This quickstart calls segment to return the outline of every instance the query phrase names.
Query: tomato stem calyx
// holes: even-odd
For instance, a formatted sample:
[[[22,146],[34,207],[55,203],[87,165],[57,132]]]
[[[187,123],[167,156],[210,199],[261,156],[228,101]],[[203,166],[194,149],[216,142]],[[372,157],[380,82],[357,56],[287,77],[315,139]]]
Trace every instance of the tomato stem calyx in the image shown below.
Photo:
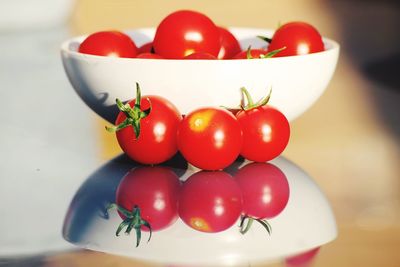
[[[265,37],[267,36],[257,35],[257,39],[258,38],[268,43],[271,43],[272,39],[273,38]]]
[[[134,130],[136,139],[140,137],[140,123],[141,119],[145,118],[150,114],[152,106],[150,101],[147,97],[147,100],[151,106],[147,109],[142,111],[140,108],[141,98],[141,92],[140,87],[138,83],[136,83],[136,98],[134,106],[132,107],[128,104],[121,103],[123,102],[117,98],[116,101],[117,106],[121,112],[122,112],[126,115],[126,119],[118,125],[109,127],[107,126],[105,127],[107,131],[113,133],[123,129],[129,126],[132,126]]]
[[[240,232],[241,234],[245,234],[248,232],[252,225],[254,221],[256,221],[262,225],[265,228],[269,235],[271,235],[272,231],[272,228],[268,221],[264,219],[257,219],[246,215],[242,215],[241,217],[240,226],[239,224]],[[245,224],[246,220],[248,222]]]
[[[242,96],[241,101],[240,108],[245,111],[260,107],[265,105],[268,104],[269,101],[271,96],[272,90],[271,86],[267,95],[255,103],[254,102],[250,94],[246,88],[244,87],[242,87],[240,88]],[[246,103],[247,100],[247,105]]]
[[[284,47],[268,52],[267,52],[264,54],[260,54],[258,58],[261,59],[265,59],[270,58],[274,56],[280,52],[286,49],[285,45]],[[246,58],[249,59],[254,59],[254,58],[251,53],[251,46],[249,46],[246,52]]]
[[[108,206],[107,210],[109,210],[115,208],[122,214],[126,217],[119,225],[116,231],[116,236],[119,236],[121,231],[126,227],[125,234],[129,235],[132,230],[135,229],[136,235],[136,247],[138,247],[140,243],[141,239],[141,227],[144,226],[149,229],[149,234],[150,232],[149,238],[147,242],[149,242],[151,238],[152,234],[152,230],[151,226],[146,220],[142,219],[140,213],[140,209],[139,207],[135,205],[132,210],[133,211],[130,211],[114,203],[113,203]]]

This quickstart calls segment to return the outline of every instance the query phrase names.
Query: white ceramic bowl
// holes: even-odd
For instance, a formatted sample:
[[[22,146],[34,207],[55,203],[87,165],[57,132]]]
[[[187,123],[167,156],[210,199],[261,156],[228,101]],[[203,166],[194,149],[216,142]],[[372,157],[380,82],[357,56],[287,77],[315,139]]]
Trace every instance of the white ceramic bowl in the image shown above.
[[[326,88],[335,70],[339,52],[339,45],[334,41],[324,38],[326,51],[308,55],[250,60],[164,60],[103,57],[78,53],[77,49],[85,36],[69,39],[62,44],[61,55],[66,73],[74,89],[86,104],[101,116],[109,121],[114,122],[117,111],[115,103],[116,98],[126,101],[135,97],[135,82],[141,85],[143,95],[152,94],[164,96],[175,104],[184,115],[197,107],[208,106],[221,106],[236,107],[240,102],[240,87],[245,86],[256,100],[266,95],[272,86],[272,93],[270,104],[278,108],[291,120],[295,119],[305,111],[316,101]],[[272,36],[273,31],[264,29],[244,28],[230,28],[231,32],[237,37],[244,50],[250,45],[254,48],[265,46],[265,42],[258,39],[257,35]],[[154,35],[154,27],[127,32],[138,45],[151,41]]]
[[[125,156],[120,156],[103,166],[91,175],[81,187],[75,196],[67,213],[64,224],[63,235],[66,240],[80,247],[89,249],[168,265],[197,266],[233,265],[248,266],[253,263],[280,261],[287,257],[325,244],[333,240],[337,235],[337,229],[335,219],[331,208],[325,196],[310,176],[294,164],[283,157],[279,157],[270,162],[285,174],[290,188],[289,200],[284,210],[277,216],[269,220],[273,231],[269,236],[265,229],[255,222],[249,232],[244,235],[239,233],[238,222],[227,230],[217,233],[204,233],[196,231],[190,228],[179,219],[171,226],[161,231],[154,232],[150,242],[145,243],[149,236],[147,232],[143,234],[142,241],[139,247],[135,247],[135,232],[128,235],[115,236],[116,228],[122,220],[115,210],[111,211],[108,218],[102,215],[108,203],[115,201],[115,191],[122,177],[133,167],[131,162]],[[190,168],[177,169],[175,162],[174,169],[181,174],[181,181],[194,173]],[[232,172],[249,162],[236,162],[231,167]]]

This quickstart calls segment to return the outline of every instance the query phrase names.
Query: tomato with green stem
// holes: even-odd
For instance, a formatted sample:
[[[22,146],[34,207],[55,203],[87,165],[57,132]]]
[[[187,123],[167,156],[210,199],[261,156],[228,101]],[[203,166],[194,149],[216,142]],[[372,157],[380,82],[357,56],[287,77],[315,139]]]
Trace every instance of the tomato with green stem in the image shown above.
[[[133,40],[127,35],[121,32],[117,31],[102,31],[91,34],[87,37],[80,45],[78,50],[80,53],[112,57],[121,57],[134,58],[138,54],[138,50]]]
[[[232,58],[235,59],[264,59],[273,57],[285,49],[286,49],[286,47],[282,47],[278,49],[271,51],[268,52],[268,51],[261,49],[252,49],[250,45],[246,51],[242,51],[237,54]]]
[[[129,234],[134,229],[137,236],[136,246],[140,245],[141,235],[141,231],[150,231],[149,240],[153,231],[159,231],[166,228],[175,222],[178,217],[178,198],[180,187],[180,182],[177,176],[170,168],[157,166],[155,167],[139,167],[131,170],[124,176],[119,185],[116,192],[116,203],[110,205],[108,209],[116,208],[123,221],[118,227],[116,233],[117,237],[123,229],[126,228],[125,233]]]
[[[290,195],[290,189],[288,181],[284,173],[279,168],[272,164],[268,163],[257,163],[253,162],[244,166],[235,174],[235,178],[242,192],[243,198],[243,214],[241,224],[241,232],[246,233],[254,220],[262,224],[267,230],[269,234],[273,230],[267,220],[277,216],[286,208]],[[247,225],[244,223],[247,219]]]
[[[136,98],[124,104],[118,99],[116,101],[120,112],[117,117],[115,124],[116,126],[105,128],[110,132],[115,132],[119,144],[122,150],[132,159],[143,164],[159,164],[173,157],[176,153],[178,148],[176,138],[176,133],[182,117],[177,108],[171,102],[164,98],[159,96],[146,96],[142,99],[139,85],[137,82],[136,87]]]
[[[254,103],[249,93],[245,88],[241,88],[242,96],[247,99],[247,105],[244,104],[244,99],[240,110],[236,113],[236,117],[243,131],[243,145],[241,151],[241,155],[246,159],[257,162],[265,162],[274,159],[282,153],[288,144],[290,136],[290,126],[288,121],[284,114],[277,109],[267,104],[271,93],[260,101]]]
[[[234,225],[239,219],[242,209],[242,197],[240,189],[238,185],[227,172],[219,171],[212,172],[204,171],[200,171],[189,177],[184,183],[181,190],[179,200],[179,216],[189,227],[202,232],[212,233],[224,231]]]

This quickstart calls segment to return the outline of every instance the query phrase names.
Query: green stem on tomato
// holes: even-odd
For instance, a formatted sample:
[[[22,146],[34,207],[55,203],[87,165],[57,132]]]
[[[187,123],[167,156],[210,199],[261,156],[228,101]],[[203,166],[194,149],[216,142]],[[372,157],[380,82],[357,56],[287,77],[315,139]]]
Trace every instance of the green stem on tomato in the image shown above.
[[[254,221],[258,222],[259,223],[265,228],[269,235],[271,235],[272,231],[272,228],[268,221],[264,219],[256,219],[247,215],[243,215],[241,218],[240,224],[239,226],[241,235],[242,234],[246,234],[250,229]],[[247,221],[247,224],[245,224],[245,221]]]
[[[126,118],[123,122],[115,126],[108,127],[108,126],[105,127],[107,131],[113,133],[123,129],[129,126],[132,126],[134,130],[136,139],[140,137],[140,123],[141,119],[145,118],[150,114],[152,106],[150,101],[147,97],[147,101],[151,104],[149,108],[143,111],[140,109],[141,97],[141,92],[140,87],[138,83],[136,83],[136,98],[134,106],[132,108],[128,103],[126,104],[122,103],[117,97],[116,103],[119,110],[125,114]]]
[[[273,38],[265,37],[267,36],[257,35],[257,39],[258,38],[268,43],[271,43],[272,39]]]
[[[125,228],[126,228],[125,233],[129,235],[132,230],[135,229],[136,235],[136,247],[138,247],[140,243],[141,239],[141,227],[144,226],[149,229],[149,237],[148,242],[149,242],[152,236],[152,229],[150,224],[146,220],[142,219],[140,212],[140,208],[139,207],[135,205],[132,210],[133,211],[129,211],[122,207],[114,203],[108,206],[107,210],[115,208],[120,212],[126,217],[119,225],[116,231],[116,236],[119,236],[120,232]]]
[[[271,96],[272,90],[272,88],[270,88],[270,90],[268,94],[266,96],[255,103],[254,103],[252,98],[250,94],[246,88],[244,87],[241,88],[242,98],[242,103],[241,108],[244,110],[249,110],[260,107],[266,105],[269,101]],[[247,100],[247,105],[244,105],[245,100]]]
[[[283,47],[275,50],[274,50],[262,55],[260,55],[260,58],[264,59],[273,57],[274,56],[280,52],[286,49],[286,46]]]

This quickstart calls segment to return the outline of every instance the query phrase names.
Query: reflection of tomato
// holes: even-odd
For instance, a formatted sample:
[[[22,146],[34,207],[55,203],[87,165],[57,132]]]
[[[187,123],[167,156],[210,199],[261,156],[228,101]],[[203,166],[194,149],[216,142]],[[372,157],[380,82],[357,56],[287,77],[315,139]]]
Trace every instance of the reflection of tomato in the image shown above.
[[[109,131],[116,131],[117,140],[121,148],[130,158],[143,164],[157,164],[165,161],[171,158],[177,151],[176,133],[179,124],[182,118],[176,107],[166,99],[159,96],[147,96],[139,99],[140,107],[135,106],[136,99],[129,101],[128,104],[132,109],[128,112],[125,104],[123,108],[125,111],[120,112],[116,120],[116,127],[108,128]],[[137,132],[135,121],[138,115],[133,114],[128,121],[126,113],[143,112],[151,107],[151,109],[148,115],[143,115],[138,121],[138,126],[140,129],[140,133],[136,138]],[[124,127],[118,129],[119,125],[124,125],[124,123],[129,123]],[[138,87],[137,94],[140,95],[140,90]]]
[[[190,54],[197,52],[205,52],[217,56],[220,48],[220,38],[218,28],[210,18],[198,12],[186,10],[183,10],[172,13],[164,18],[162,22],[157,27],[153,43],[153,46],[156,53],[166,58],[175,59],[180,59]]]
[[[219,108],[209,107],[211,108],[201,108],[193,111],[185,116],[179,126],[177,136],[179,150],[187,161],[198,168],[209,170],[219,170],[224,168],[231,164],[238,157],[242,144],[242,131],[238,122],[234,116],[226,110]]]
[[[108,56],[121,57],[134,58],[137,54],[137,48],[134,42],[130,38],[130,37],[123,33],[118,31],[100,31],[102,32],[97,32],[90,35],[80,44],[78,52],[82,53],[103,56]]]
[[[320,249],[320,247],[318,247],[313,249],[312,249],[302,253],[286,258],[285,262],[287,267],[307,267],[311,266],[312,261],[316,256],[318,253]]]
[[[240,186],[243,196],[243,211],[244,215],[255,219],[267,219],[275,217],[282,212],[288,203],[290,192],[289,185],[286,176],[279,168],[272,164],[268,163],[250,163],[239,170],[235,176],[236,180]]]
[[[139,167],[134,169],[127,173],[125,177],[121,181],[116,192],[116,204],[131,212],[136,205],[140,210],[141,218],[150,224],[153,231],[161,230],[172,224],[177,219],[178,213],[178,199],[180,184],[178,177],[170,168],[156,166],[158,167]],[[127,219],[124,215],[120,213],[122,219]],[[145,227],[141,230],[147,230]]]
[[[301,22],[292,22],[283,25],[277,29],[272,38],[271,42],[268,47],[268,51],[272,51],[283,47],[287,48],[276,55],[276,57],[287,56],[301,55],[323,51],[325,50],[321,35],[319,33],[313,26],[307,23]]]
[[[239,43],[235,36],[227,29],[220,27],[219,28],[221,45],[220,50],[218,55],[218,59],[230,59],[232,58],[241,51],[241,48]]]
[[[287,118],[278,110],[268,105],[258,107],[248,110],[239,111],[236,116],[243,130],[243,146],[240,154],[245,158],[252,161],[261,162],[269,161],[278,156],[283,152],[289,142],[290,132],[290,127]]]
[[[211,172],[201,171],[193,175],[186,180],[182,187],[179,199],[179,216],[187,225],[196,230],[204,232],[219,232],[227,229],[233,225],[238,219],[242,210],[242,199],[240,190],[237,184],[230,175],[224,172]]]

